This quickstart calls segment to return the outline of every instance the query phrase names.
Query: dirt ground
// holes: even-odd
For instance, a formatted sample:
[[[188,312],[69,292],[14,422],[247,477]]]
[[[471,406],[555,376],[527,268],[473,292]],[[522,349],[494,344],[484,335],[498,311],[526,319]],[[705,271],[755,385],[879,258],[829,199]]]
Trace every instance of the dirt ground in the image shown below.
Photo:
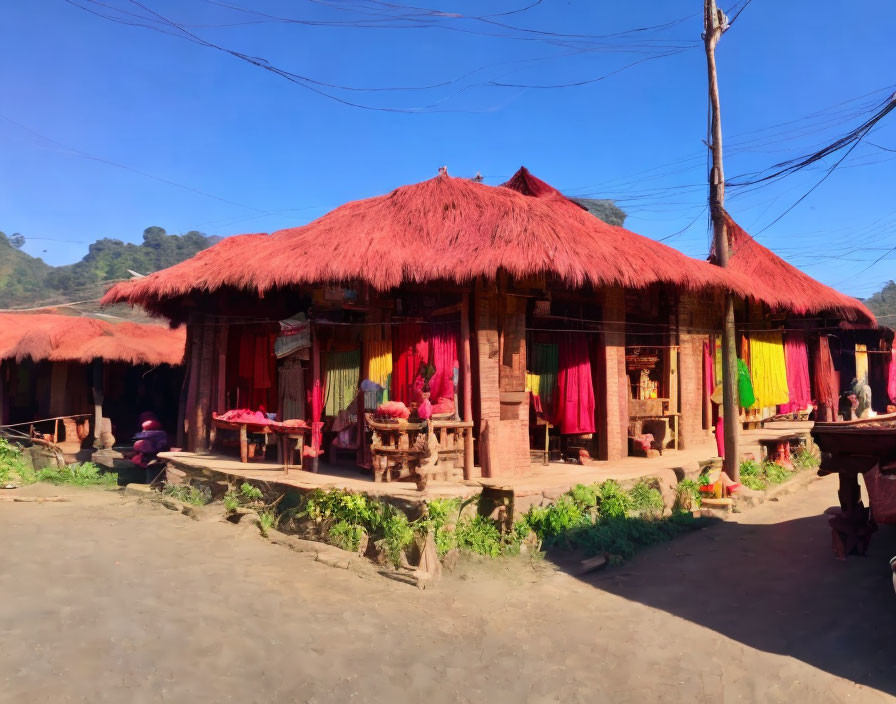
[[[541,702],[878,702],[896,696],[896,602],[886,560],[896,552],[896,530],[881,530],[867,558],[833,559],[823,510],[835,501],[836,480],[830,477],[724,523],[644,552],[629,564],[578,580],[545,561],[535,567],[523,562],[465,563],[434,589],[423,591],[380,577],[373,568],[333,569],[227,523],[194,521],[172,511],[113,492],[38,486],[26,491],[70,496],[68,503],[0,503],[0,702]]]

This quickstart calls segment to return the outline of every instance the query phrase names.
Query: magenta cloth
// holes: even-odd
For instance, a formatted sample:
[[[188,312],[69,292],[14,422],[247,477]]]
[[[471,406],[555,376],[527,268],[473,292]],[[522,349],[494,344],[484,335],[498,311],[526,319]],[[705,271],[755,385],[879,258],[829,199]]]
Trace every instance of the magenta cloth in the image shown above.
[[[448,398],[453,399],[455,394],[454,377],[454,371],[458,364],[458,344],[459,330],[455,324],[435,324],[430,326],[429,333],[429,350],[430,360],[435,368],[435,373],[430,382],[430,398],[437,401],[442,398]]]
[[[715,425],[715,432],[718,456],[724,458],[724,420],[722,416],[719,416]]]
[[[896,344],[893,345],[889,362],[887,393],[891,403],[896,403]]]
[[[560,434],[586,434],[595,432],[595,401],[587,336],[570,334],[558,341],[559,366],[557,388],[555,400],[553,424],[558,427]]]
[[[322,430],[323,424],[321,420],[324,404],[324,390],[323,385],[319,379],[316,379],[310,392],[310,402],[312,418],[311,429],[311,447],[306,446],[303,453],[306,457],[316,457],[321,454],[322,438]]]
[[[786,374],[790,401],[786,404],[779,406],[779,413],[792,413],[806,408],[812,401],[809,373],[809,366],[807,348],[804,335],[799,332],[784,334],[784,347]]]
[[[704,383],[704,391],[707,396],[711,396],[715,390],[714,363],[710,342],[709,340],[705,340],[703,344]]]

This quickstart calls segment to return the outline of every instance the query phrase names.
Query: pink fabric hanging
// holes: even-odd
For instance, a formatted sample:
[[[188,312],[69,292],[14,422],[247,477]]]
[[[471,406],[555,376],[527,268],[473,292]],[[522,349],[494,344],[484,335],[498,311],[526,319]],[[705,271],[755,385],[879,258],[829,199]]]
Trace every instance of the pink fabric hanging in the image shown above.
[[[442,398],[448,398],[453,400],[455,392],[454,381],[454,371],[458,366],[458,342],[459,330],[455,324],[435,324],[430,326],[429,345],[430,358],[436,370],[434,375],[430,382],[431,401],[434,405]]]
[[[587,336],[581,334],[569,334],[558,341],[559,365],[557,389],[555,400],[553,424],[557,426],[561,434],[583,434],[595,432],[595,401]]]
[[[322,438],[322,430],[323,424],[321,421],[324,403],[324,390],[323,385],[320,380],[315,380],[313,387],[309,393],[312,419],[311,428],[311,446],[305,446],[303,454],[307,457],[316,457],[321,454]]]
[[[810,385],[807,348],[804,335],[798,332],[784,334],[784,343],[785,362],[787,382],[790,401],[786,404],[779,406],[779,413],[792,413],[806,408],[812,402],[812,397]]]
[[[891,350],[891,354],[889,362],[887,393],[891,403],[896,403],[896,343]]]
[[[818,339],[818,348],[813,360],[813,389],[816,402],[822,406],[817,414],[817,419],[823,421],[836,420],[839,390],[839,384],[834,367],[827,336],[823,334]]]

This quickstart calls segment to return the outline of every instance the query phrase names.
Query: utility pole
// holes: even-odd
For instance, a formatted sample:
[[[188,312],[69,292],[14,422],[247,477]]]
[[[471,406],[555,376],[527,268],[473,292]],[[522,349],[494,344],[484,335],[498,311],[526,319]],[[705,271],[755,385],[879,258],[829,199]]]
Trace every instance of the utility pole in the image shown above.
[[[714,233],[714,247],[718,264],[724,268],[728,265],[729,247],[723,211],[725,190],[719,91],[715,57],[715,49],[719,39],[728,26],[728,18],[716,7],[716,0],[704,0],[704,38],[707,61],[709,94],[711,111],[711,135],[712,167],[709,177],[710,197],[710,209]],[[724,470],[733,481],[739,481],[739,407],[737,383],[737,355],[733,296],[729,291],[725,296],[722,344],[722,377],[724,432]]]

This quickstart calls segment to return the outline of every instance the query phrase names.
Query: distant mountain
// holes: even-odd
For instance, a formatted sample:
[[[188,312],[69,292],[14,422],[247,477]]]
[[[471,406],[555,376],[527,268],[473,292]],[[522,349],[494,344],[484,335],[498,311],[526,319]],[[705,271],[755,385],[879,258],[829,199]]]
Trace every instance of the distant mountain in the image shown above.
[[[144,230],[142,243],[138,245],[107,238],[101,239],[90,245],[88,253],[82,260],[73,264],[54,267],[18,249],[24,239],[19,235],[7,236],[0,231],[0,308],[42,306],[77,300],[88,300],[100,297],[111,281],[130,278],[129,271],[146,274],[171,266],[193,256],[221,239],[195,231],[180,235],[169,235],[161,227],[149,227]]]
[[[889,327],[896,325],[896,282],[891,280],[879,291],[863,301],[867,307],[877,316],[881,318],[880,323]]]

